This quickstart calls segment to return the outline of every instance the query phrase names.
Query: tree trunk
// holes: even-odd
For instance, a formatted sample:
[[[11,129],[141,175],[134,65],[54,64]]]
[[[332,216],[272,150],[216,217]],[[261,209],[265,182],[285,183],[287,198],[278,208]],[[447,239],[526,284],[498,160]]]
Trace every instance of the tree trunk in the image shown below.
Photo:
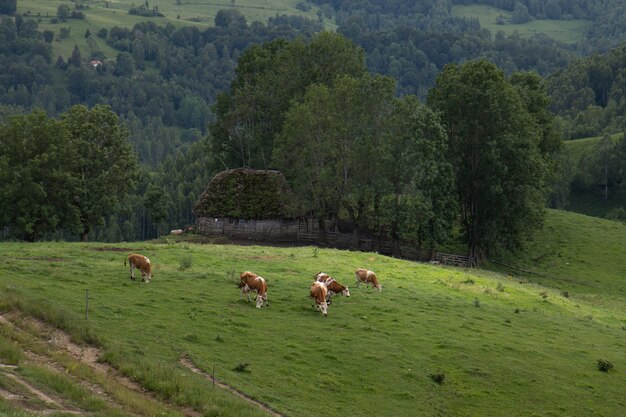
[[[90,232],[90,228],[88,226],[84,228],[80,235],[80,241],[83,242],[87,242],[88,240],[88,236]]]
[[[605,188],[604,193],[605,195],[604,198],[606,204],[608,201],[608,163],[609,162],[605,161],[605,168],[604,172],[605,176],[604,181]]]

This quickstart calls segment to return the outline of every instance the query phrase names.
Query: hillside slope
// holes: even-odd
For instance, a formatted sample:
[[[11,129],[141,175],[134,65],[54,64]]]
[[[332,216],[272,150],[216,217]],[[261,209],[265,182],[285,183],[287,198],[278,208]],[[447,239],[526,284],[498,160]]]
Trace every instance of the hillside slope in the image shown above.
[[[199,382],[181,362],[189,363],[287,416],[475,416],[480,415],[499,416],[618,416],[626,406],[622,388],[626,385],[626,320],[622,254],[625,232],[621,225],[561,212],[550,212],[545,236],[523,259],[548,275],[544,277],[509,276],[486,271],[436,267],[371,254],[311,248],[282,248],[165,242],[109,245],[52,243],[0,245],[0,307],[6,313],[18,309],[70,330],[76,340],[91,341],[103,349],[102,359],[160,398],[208,415],[253,415],[250,407],[237,407],[223,397],[208,396],[209,384]],[[322,269],[351,288],[351,298],[336,297],[326,319],[312,308],[308,292],[314,274]],[[254,270],[269,281],[269,308],[258,309],[239,298],[238,275],[243,270]],[[155,267],[154,279],[149,285],[129,280],[123,257],[130,251],[148,254]],[[383,286],[382,292],[352,285],[355,267],[375,269]],[[598,371],[598,359],[608,360],[615,368],[606,373]],[[85,324],[85,289],[89,289],[89,317]],[[1,325],[6,343],[20,343]]]

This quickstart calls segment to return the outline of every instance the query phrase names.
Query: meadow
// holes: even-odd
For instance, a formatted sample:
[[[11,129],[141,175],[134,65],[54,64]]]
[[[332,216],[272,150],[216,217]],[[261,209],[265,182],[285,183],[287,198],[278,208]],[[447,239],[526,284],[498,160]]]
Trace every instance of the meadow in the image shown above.
[[[612,209],[626,206],[626,198],[616,193],[609,193],[609,200],[605,202],[602,194],[598,193],[575,191],[577,192],[572,192],[569,197],[568,210],[597,217],[605,217],[608,212]],[[582,157],[592,155],[594,151],[600,141],[601,137],[590,137],[588,138],[564,141],[564,149],[572,171],[574,174],[578,170]],[[624,136],[620,133],[609,135],[612,141],[617,142]]]
[[[478,19],[482,28],[487,28],[494,36],[498,31],[502,31],[507,35],[511,35],[516,32],[521,36],[531,36],[535,34],[543,34],[561,42],[568,43],[574,43],[583,39],[585,31],[589,28],[591,22],[584,20],[561,20],[543,19],[539,20],[535,19],[523,24],[515,24],[511,23],[511,12],[486,5],[454,5],[452,8],[452,15],[459,17],[474,18]],[[506,24],[497,24],[496,20],[499,16],[503,16]]]
[[[105,349],[102,359],[165,400],[200,410],[206,415],[263,415],[259,410],[197,378],[178,362],[183,357],[216,377],[287,416],[620,416],[626,406],[623,388],[626,384],[626,296],[624,248],[626,225],[562,212],[550,211],[545,232],[528,252],[517,259],[519,266],[532,267],[543,276],[443,267],[400,260],[376,254],[303,247],[284,248],[191,243],[169,238],[154,242],[109,244],[93,243],[0,243],[0,306],[3,311],[19,309],[66,329],[79,341],[95,343]],[[321,269],[351,288],[351,298],[335,298],[326,318],[312,308],[308,290],[314,274]],[[238,277],[243,270],[253,270],[268,279],[270,307],[259,309],[239,298]],[[131,251],[148,255],[156,267],[151,284],[131,281],[123,257]],[[353,272],[359,266],[376,271],[383,285],[382,292],[354,285]],[[615,368],[607,372],[598,371],[598,359],[608,360]],[[89,316],[85,321],[85,291],[89,290]]]
[[[79,3],[86,8],[80,10],[86,15],[85,19],[68,19],[64,22],[53,23],[59,4],[69,4],[73,9],[73,3],[59,0],[20,0],[17,4],[17,14],[34,18],[39,22],[39,30],[52,30],[55,34],[55,39],[52,44],[54,51],[53,56],[61,55],[66,58],[70,56],[76,44],[85,55],[89,48],[84,35],[87,29],[91,32],[98,48],[109,58],[114,58],[118,53],[106,44],[104,40],[95,36],[101,28],[109,29],[114,26],[130,28],[137,23],[149,20],[161,26],[171,24],[176,27],[195,26],[201,30],[214,25],[215,16],[219,10],[235,8],[240,11],[249,23],[256,21],[266,22],[271,17],[278,15],[300,15],[316,21],[318,8],[313,7],[308,11],[303,11],[296,8],[297,0],[262,0],[258,1],[246,0],[220,0],[216,1],[206,0],[181,0],[180,3],[174,0],[154,0],[147,2],[150,8],[156,7],[165,17],[146,17],[127,14],[130,8],[138,6],[144,2],[129,0],[105,1],[87,0]],[[69,37],[60,40],[59,33],[62,27],[71,29]],[[335,28],[334,24],[326,19],[324,22],[327,28]]]

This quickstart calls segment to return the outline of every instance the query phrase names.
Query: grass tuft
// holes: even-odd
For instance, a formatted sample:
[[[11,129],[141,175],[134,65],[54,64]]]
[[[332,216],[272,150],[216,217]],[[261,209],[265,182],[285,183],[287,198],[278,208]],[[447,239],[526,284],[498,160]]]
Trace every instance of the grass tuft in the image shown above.
[[[608,371],[615,367],[614,366],[609,360],[603,359],[599,359],[597,360],[597,364],[598,370],[599,370],[603,372],[610,372]]]

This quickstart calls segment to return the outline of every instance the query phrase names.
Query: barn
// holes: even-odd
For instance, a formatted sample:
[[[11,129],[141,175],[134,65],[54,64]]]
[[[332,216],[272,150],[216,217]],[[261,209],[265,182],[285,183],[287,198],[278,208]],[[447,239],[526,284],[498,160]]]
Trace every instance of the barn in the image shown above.
[[[301,211],[293,194],[281,172],[274,170],[256,170],[245,168],[238,168],[220,172],[213,177],[193,208],[193,212],[196,217],[196,232],[208,235],[225,235],[231,237],[255,240],[290,241],[298,240],[298,234],[302,227],[306,230],[306,220],[302,220]]]
[[[244,168],[238,168],[220,172],[213,177],[193,208],[193,212],[196,217],[196,232],[202,234],[215,237],[223,236],[231,239],[271,243],[307,244],[390,254],[394,254],[392,241],[382,237],[360,236],[356,242],[352,233],[340,233],[331,221],[324,222],[324,230],[321,229],[320,222],[306,214],[303,207],[290,188],[281,172],[274,170],[256,170]],[[421,260],[431,260],[434,254],[411,245],[400,247],[400,252],[395,255],[408,259]]]

